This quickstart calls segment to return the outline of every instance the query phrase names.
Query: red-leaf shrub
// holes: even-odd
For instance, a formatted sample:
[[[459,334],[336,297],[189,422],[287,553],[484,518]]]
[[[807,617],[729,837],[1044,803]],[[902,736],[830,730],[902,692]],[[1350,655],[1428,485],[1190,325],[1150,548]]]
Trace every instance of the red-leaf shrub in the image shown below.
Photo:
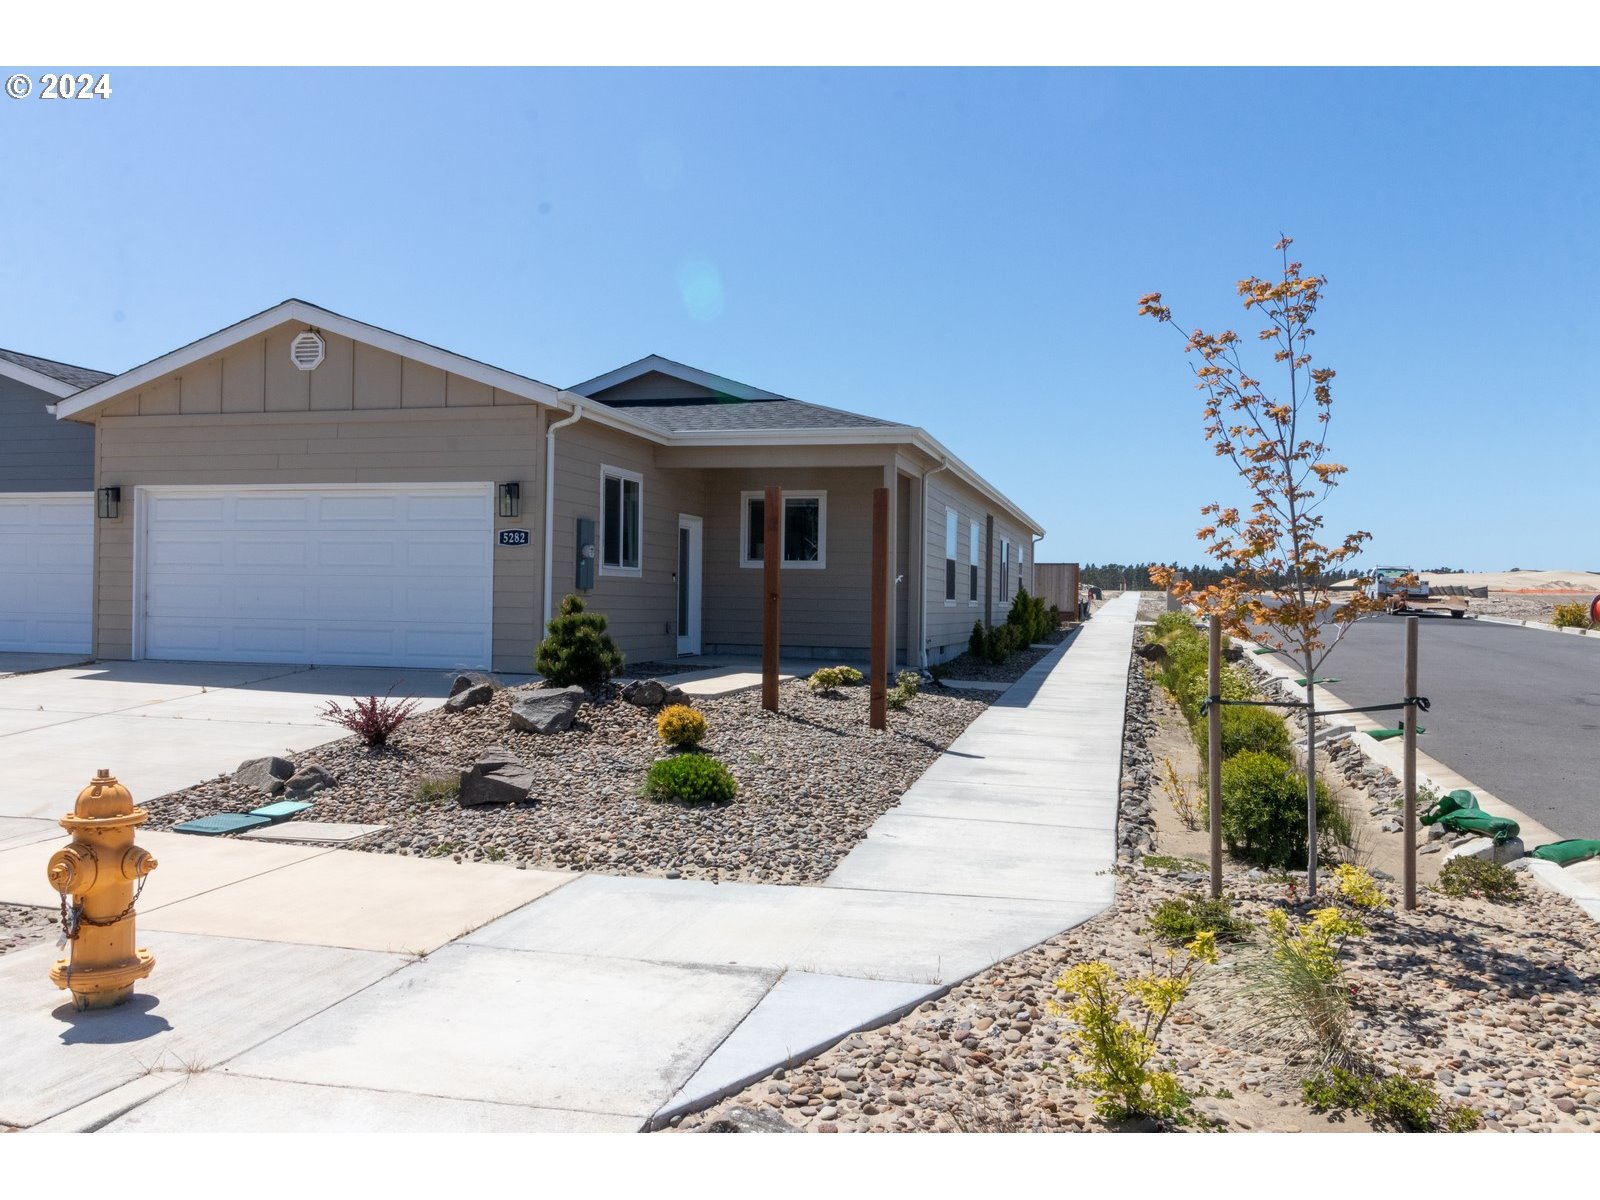
[[[414,713],[419,702],[415,699],[393,701],[387,692],[384,698],[370,696],[365,699],[353,698],[351,706],[347,708],[332,701],[327,702],[320,715],[324,719],[340,725],[354,733],[368,746],[384,745],[397,728]]]

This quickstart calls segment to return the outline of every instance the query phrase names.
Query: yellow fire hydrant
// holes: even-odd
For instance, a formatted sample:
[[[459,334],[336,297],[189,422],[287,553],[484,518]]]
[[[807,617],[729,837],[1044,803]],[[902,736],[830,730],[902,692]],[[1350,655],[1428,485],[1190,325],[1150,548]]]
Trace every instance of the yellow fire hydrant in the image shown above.
[[[158,866],[153,855],[134,844],[134,829],[148,820],[148,812],[134,806],[131,793],[103,768],[77,798],[74,812],[60,819],[61,826],[74,836],[73,842],[53,855],[48,864],[48,882],[61,895],[62,941],[69,953],[51,968],[50,979],[60,988],[71,990],[77,1011],[111,1008],[129,999],[136,981],[149,976],[155,961],[149,950],[135,947],[135,906],[146,876]]]

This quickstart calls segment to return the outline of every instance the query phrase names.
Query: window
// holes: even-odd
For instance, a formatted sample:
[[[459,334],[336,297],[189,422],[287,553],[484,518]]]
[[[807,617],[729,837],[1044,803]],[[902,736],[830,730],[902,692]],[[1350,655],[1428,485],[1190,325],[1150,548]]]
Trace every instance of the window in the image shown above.
[[[1002,538],[1001,543],[1000,588],[1000,599],[1005,602],[1010,596],[1010,544],[1009,540]]]
[[[781,567],[797,569],[825,569],[826,493],[822,491],[786,491],[783,495],[783,514],[780,522],[781,540]],[[765,493],[745,492],[742,496],[741,545],[741,567],[760,567],[765,562]]]
[[[946,518],[946,543],[945,600],[947,604],[954,604],[956,596],[956,575],[958,524],[957,515],[953,509],[947,509]]]
[[[600,569],[603,574],[641,575],[642,476],[623,469],[601,466],[601,546]]]
[[[969,532],[970,536],[969,553],[969,604],[974,605],[978,604],[980,539],[979,524],[975,521],[971,521]]]

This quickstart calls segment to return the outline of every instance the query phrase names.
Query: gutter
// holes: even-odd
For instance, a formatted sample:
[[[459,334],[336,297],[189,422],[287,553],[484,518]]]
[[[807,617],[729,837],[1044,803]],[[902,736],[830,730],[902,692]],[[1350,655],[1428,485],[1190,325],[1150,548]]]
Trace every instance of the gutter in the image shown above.
[[[929,512],[929,498],[927,481],[934,475],[951,467],[947,456],[940,465],[924,471],[921,477],[922,485],[922,518],[920,544],[921,563],[920,567],[921,581],[920,593],[922,610],[919,621],[920,652],[920,667],[925,670],[929,667],[928,637],[926,627],[929,609],[928,594],[928,559],[926,534]]]
[[[545,470],[546,485],[545,490],[543,544],[543,623],[538,635],[541,640],[553,616],[553,546],[555,471],[555,434],[559,429],[578,423],[586,414],[585,409],[574,400],[571,415],[548,426],[546,433],[547,447]]]

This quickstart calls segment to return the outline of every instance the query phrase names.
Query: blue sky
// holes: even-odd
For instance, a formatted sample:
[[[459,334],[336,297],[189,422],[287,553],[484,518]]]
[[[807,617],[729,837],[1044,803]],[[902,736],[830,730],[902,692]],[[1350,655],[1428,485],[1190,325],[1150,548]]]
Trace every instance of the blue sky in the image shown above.
[[[1329,276],[1314,349],[1338,372],[1330,446],[1351,472],[1328,509],[1331,531],[1371,530],[1373,558],[1422,566],[1599,568],[1595,278],[1600,275],[1600,71],[1576,70],[1108,70],[113,70],[110,101],[0,101],[0,140],[8,183],[0,192],[0,345],[119,371],[293,295],[564,387],[653,351],[789,395],[923,425],[1044,523],[1044,559],[1195,559],[1199,504],[1244,498],[1237,480],[1201,441],[1199,406],[1176,333],[1135,316],[1138,295],[1159,289],[1183,320],[1212,327],[1242,322],[1234,281],[1274,269],[1273,241],[1288,231],[1307,270]]]

